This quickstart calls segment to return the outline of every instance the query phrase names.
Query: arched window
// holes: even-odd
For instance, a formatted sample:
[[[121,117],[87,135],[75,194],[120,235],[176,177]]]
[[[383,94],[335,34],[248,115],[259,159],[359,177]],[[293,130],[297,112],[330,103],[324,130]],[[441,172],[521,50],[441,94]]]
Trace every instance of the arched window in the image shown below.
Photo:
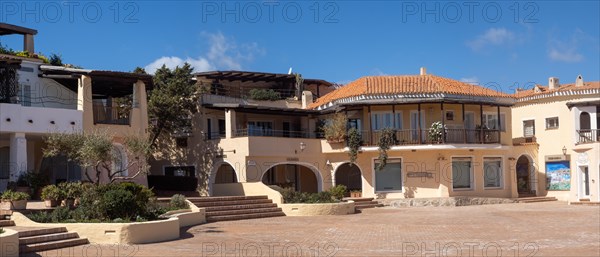
[[[127,165],[128,167],[127,159],[127,155],[122,145],[118,144],[114,144],[113,146],[112,155],[113,155],[112,162],[112,173],[117,172],[121,172],[117,175],[119,176],[128,176],[128,172]]]

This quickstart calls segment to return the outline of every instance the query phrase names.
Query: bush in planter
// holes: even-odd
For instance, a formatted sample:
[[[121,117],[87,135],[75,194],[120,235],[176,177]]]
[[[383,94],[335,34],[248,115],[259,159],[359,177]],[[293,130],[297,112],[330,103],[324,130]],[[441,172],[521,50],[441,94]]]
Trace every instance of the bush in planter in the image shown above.
[[[274,91],[273,89],[251,89],[249,92],[249,98],[253,100],[264,101],[275,101],[281,99],[281,97],[279,93]]]
[[[27,204],[27,201],[30,197],[30,195],[26,193],[22,192],[15,192],[9,189],[10,190],[5,191],[0,197],[3,203],[3,208],[6,209],[25,209]]]
[[[42,199],[45,200],[47,208],[48,207],[53,207],[57,206],[58,202],[59,201],[65,198],[65,195],[63,191],[59,189],[59,187],[55,185],[48,185],[42,189],[41,196]]]
[[[332,197],[336,199],[337,200],[342,200],[346,194],[347,190],[347,187],[344,185],[337,185],[333,187],[329,190],[329,191]]]
[[[171,197],[169,205],[170,208],[175,210],[182,209],[188,209],[190,208],[188,203],[185,201],[186,199],[184,195],[178,194],[176,194]]]
[[[347,130],[347,118],[345,114],[341,113],[335,113],[332,118],[328,120],[322,128],[325,136],[326,140],[331,143],[339,143],[344,141],[346,137]]]

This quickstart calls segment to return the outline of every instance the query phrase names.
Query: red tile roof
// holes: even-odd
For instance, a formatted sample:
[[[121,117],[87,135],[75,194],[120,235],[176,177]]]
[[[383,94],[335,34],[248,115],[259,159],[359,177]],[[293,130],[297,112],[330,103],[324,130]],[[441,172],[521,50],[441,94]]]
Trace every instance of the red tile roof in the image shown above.
[[[462,95],[472,96],[495,97],[500,97],[511,98],[512,96],[492,89],[455,80],[432,75],[408,75],[404,76],[372,76],[362,77],[320,98],[308,107],[313,109],[339,99],[364,95],[397,94],[407,94],[438,93]]]
[[[584,82],[584,85],[579,87],[576,86],[575,83],[569,84],[564,84],[555,89],[551,90],[546,86],[537,85],[530,89],[524,90],[518,90],[513,96],[520,99],[525,98],[531,96],[540,96],[549,95],[556,92],[578,91],[592,89],[600,89],[600,81],[594,81],[590,82]]]

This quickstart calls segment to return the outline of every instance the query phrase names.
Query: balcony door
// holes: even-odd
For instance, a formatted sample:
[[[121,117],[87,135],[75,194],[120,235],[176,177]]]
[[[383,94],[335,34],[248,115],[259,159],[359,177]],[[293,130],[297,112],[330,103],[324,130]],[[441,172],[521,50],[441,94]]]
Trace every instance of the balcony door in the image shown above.
[[[579,166],[579,198],[582,199],[589,199],[590,195],[590,194],[589,171],[588,166]]]
[[[249,121],[247,125],[248,125],[248,135],[251,136],[272,136],[273,134],[273,122],[267,121]]]
[[[410,114],[410,121],[411,135],[411,139],[414,141],[418,140],[419,131],[419,122],[418,124],[419,117],[418,119],[419,114],[418,111],[411,111]],[[426,131],[427,129],[425,126],[425,115],[424,111],[421,111],[420,120],[420,129]],[[421,132],[421,140],[424,141],[427,133],[425,132]]]

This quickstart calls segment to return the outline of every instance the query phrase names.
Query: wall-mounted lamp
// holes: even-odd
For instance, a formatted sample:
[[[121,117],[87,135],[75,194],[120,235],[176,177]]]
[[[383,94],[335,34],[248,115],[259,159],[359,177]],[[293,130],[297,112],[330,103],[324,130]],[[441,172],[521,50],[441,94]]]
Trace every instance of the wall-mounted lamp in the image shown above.
[[[306,149],[306,144],[304,142],[300,142],[300,150],[303,151],[304,151],[305,147]]]
[[[331,160],[327,160],[326,163],[327,166],[332,166],[331,162],[329,161]]]
[[[563,155],[566,155],[567,151],[567,150],[566,146],[563,146],[562,151]]]

